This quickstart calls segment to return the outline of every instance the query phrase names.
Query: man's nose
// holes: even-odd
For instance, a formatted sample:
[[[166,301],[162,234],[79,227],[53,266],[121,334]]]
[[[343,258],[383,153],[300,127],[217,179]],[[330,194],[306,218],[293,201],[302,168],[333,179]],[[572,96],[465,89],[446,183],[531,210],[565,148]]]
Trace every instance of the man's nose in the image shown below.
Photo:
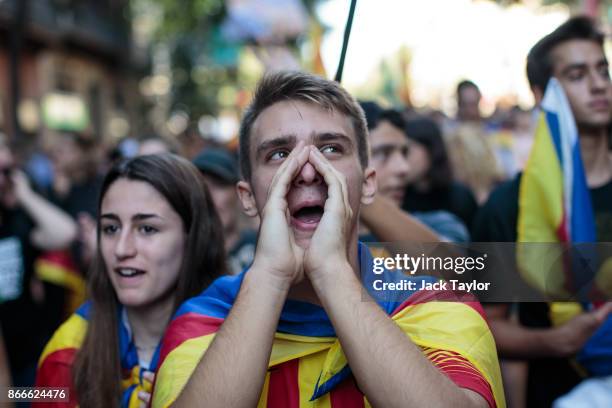
[[[392,156],[390,165],[399,176],[404,176],[408,174],[411,169],[410,163],[405,155],[401,152],[397,151]]]
[[[297,176],[294,180],[294,185],[299,186],[304,186],[321,184],[323,180],[322,176],[318,172],[310,162],[306,162],[300,170]]]
[[[595,72],[591,73],[590,77],[591,89],[592,91],[599,92],[608,90],[609,87],[612,86],[609,78],[602,76],[601,73],[596,70]]]

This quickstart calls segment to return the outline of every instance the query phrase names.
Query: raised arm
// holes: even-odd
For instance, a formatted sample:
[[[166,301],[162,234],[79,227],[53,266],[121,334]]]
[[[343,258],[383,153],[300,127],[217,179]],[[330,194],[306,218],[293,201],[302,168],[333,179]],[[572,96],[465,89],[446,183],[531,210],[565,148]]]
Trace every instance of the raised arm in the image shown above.
[[[292,283],[303,278],[302,258],[304,253],[293,241],[286,214],[287,208],[286,194],[291,180],[308,159],[308,151],[301,142],[280,167],[273,180],[269,191],[268,200],[263,211],[260,235],[253,265],[246,274],[237,298],[227,318],[222,325],[175,404],[180,407],[204,406],[209,407],[252,407],[257,405],[264,383],[274,337],[281,311]]]
[[[440,242],[438,235],[428,227],[409,214],[405,212],[390,200],[378,194],[370,205],[363,206],[360,213],[361,220],[381,242],[426,242],[431,243]]]
[[[17,199],[22,207],[35,222],[35,228],[32,234],[33,243],[39,248],[45,250],[49,250],[62,249],[70,245],[77,235],[77,227],[76,223],[70,216],[35,192],[30,186],[26,176],[20,171],[15,171],[12,177],[12,182],[14,186]]]

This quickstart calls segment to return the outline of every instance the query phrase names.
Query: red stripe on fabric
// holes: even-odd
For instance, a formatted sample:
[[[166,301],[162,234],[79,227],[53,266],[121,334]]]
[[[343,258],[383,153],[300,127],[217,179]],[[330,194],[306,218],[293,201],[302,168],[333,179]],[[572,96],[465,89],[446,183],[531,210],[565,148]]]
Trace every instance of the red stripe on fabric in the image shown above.
[[[568,216],[566,207],[563,204],[561,222],[558,226],[556,232],[560,242],[569,242],[570,238],[568,234]]]
[[[406,307],[429,302],[440,301],[455,302],[464,304],[470,307],[480,314],[483,319],[487,321],[485,313],[481,305],[474,296],[468,293],[465,293],[448,290],[435,291],[433,290],[420,290],[411,296],[393,311],[390,316],[392,316],[398,313]]]
[[[458,387],[469,389],[481,395],[487,402],[490,408],[495,408],[496,404],[490,384],[474,366],[466,359],[459,354],[451,351],[431,349],[426,349],[425,353],[427,357],[435,366],[455,383]]]
[[[51,408],[62,407],[76,407],[78,402],[76,393],[72,379],[72,362],[74,361],[75,349],[62,349],[47,356],[39,368],[36,374],[35,387],[69,387],[69,402],[56,402],[36,403],[37,407]]]
[[[299,408],[300,401],[298,372],[299,366],[299,359],[295,359],[271,368],[270,371],[267,401],[267,408]]]
[[[71,365],[73,363],[77,350],[76,348],[63,348],[52,351],[48,354],[42,364],[49,362],[57,363],[61,363]]]
[[[176,318],[171,322],[166,330],[166,334],[164,337],[162,347],[160,353],[160,358],[158,368],[162,364],[168,354],[185,341],[190,339],[204,336],[216,332],[224,321],[224,319],[207,316],[198,313],[188,312]]]
[[[365,406],[364,397],[360,390],[358,389],[353,377],[351,376],[336,387],[330,392],[330,402],[332,408],[362,408]]]

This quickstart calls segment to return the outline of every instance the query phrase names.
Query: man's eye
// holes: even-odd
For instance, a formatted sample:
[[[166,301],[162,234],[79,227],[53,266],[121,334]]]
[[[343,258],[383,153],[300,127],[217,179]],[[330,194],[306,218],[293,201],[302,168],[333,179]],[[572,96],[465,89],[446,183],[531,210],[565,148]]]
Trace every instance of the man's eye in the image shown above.
[[[325,154],[328,153],[341,153],[341,148],[335,145],[326,145],[321,148],[320,149],[321,153]]]
[[[610,79],[610,73],[609,68],[608,66],[604,66],[599,69],[600,75],[605,79]]]
[[[102,226],[101,230],[104,235],[109,236],[115,234],[119,229],[120,228],[116,225],[105,225],[107,226]]]
[[[270,154],[268,158],[268,160],[273,161],[281,160],[289,156],[289,152],[285,150],[278,150],[280,151],[275,151]]]
[[[582,71],[572,71],[567,76],[570,81],[577,81],[582,79],[583,77],[584,76]]]

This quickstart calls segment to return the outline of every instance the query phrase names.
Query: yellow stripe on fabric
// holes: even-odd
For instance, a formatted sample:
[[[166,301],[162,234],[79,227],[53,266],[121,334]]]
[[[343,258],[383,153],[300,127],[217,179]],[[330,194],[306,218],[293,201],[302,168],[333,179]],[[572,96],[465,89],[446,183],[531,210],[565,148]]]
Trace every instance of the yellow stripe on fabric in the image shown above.
[[[77,314],[73,314],[70,318],[59,327],[45,347],[39,359],[38,366],[52,353],[61,349],[80,348],[87,330],[88,323],[84,318]]]
[[[518,232],[519,242],[554,242],[558,240],[556,234],[556,226],[560,224],[563,216],[563,173],[545,117],[544,113],[541,113],[539,119],[533,147],[520,182]],[[542,222],[555,227],[542,229]]]
[[[260,399],[258,403],[257,408],[267,408],[267,402],[269,386],[270,377],[270,373],[266,372],[265,380],[264,383]]]
[[[327,352],[320,352],[300,358],[298,369],[298,376],[300,400],[300,408],[311,408],[316,406],[318,408],[331,408],[330,393],[328,393],[314,401],[310,401],[310,399],[314,393],[315,386],[321,372],[321,368],[325,360]]]
[[[143,405],[138,397],[138,392],[136,389],[130,396],[130,398],[128,404],[128,408],[139,408]]]
[[[316,353],[328,349],[334,344],[335,338],[325,337],[311,337],[294,335],[279,333],[275,333],[275,336],[269,366],[270,367],[304,356]]]
[[[406,307],[392,318],[407,336],[416,344],[421,347],[428,347],[456,352],[469,361],[480,372],[490,385],[498,408],[502,408],[506,406],[495,342],[487,324],[479,313],[471,307],[462,303],[454,302],[429,302]]]
[[[564,287],[565,281],[563,266],[559,261],[562,257],[563,249],[553,244],[559,241],[558,228],[561,224],[563,219],[563,173],[548,126],[544,113],[540,113],[534,144],[519,185],[519,211],[517,225],[517,266],[524,279],[535,288],[549,294],[557,296],[567,296],[568,294]],[[536,245],[531,243],[550,243]]]
[[[187,340],[170,352],[165,358],[156,375],[156,382],[155,391],[153,395],[152,407],[167,407],[174,402],[185,386],[200,360],[214,338],[215,333]]]

